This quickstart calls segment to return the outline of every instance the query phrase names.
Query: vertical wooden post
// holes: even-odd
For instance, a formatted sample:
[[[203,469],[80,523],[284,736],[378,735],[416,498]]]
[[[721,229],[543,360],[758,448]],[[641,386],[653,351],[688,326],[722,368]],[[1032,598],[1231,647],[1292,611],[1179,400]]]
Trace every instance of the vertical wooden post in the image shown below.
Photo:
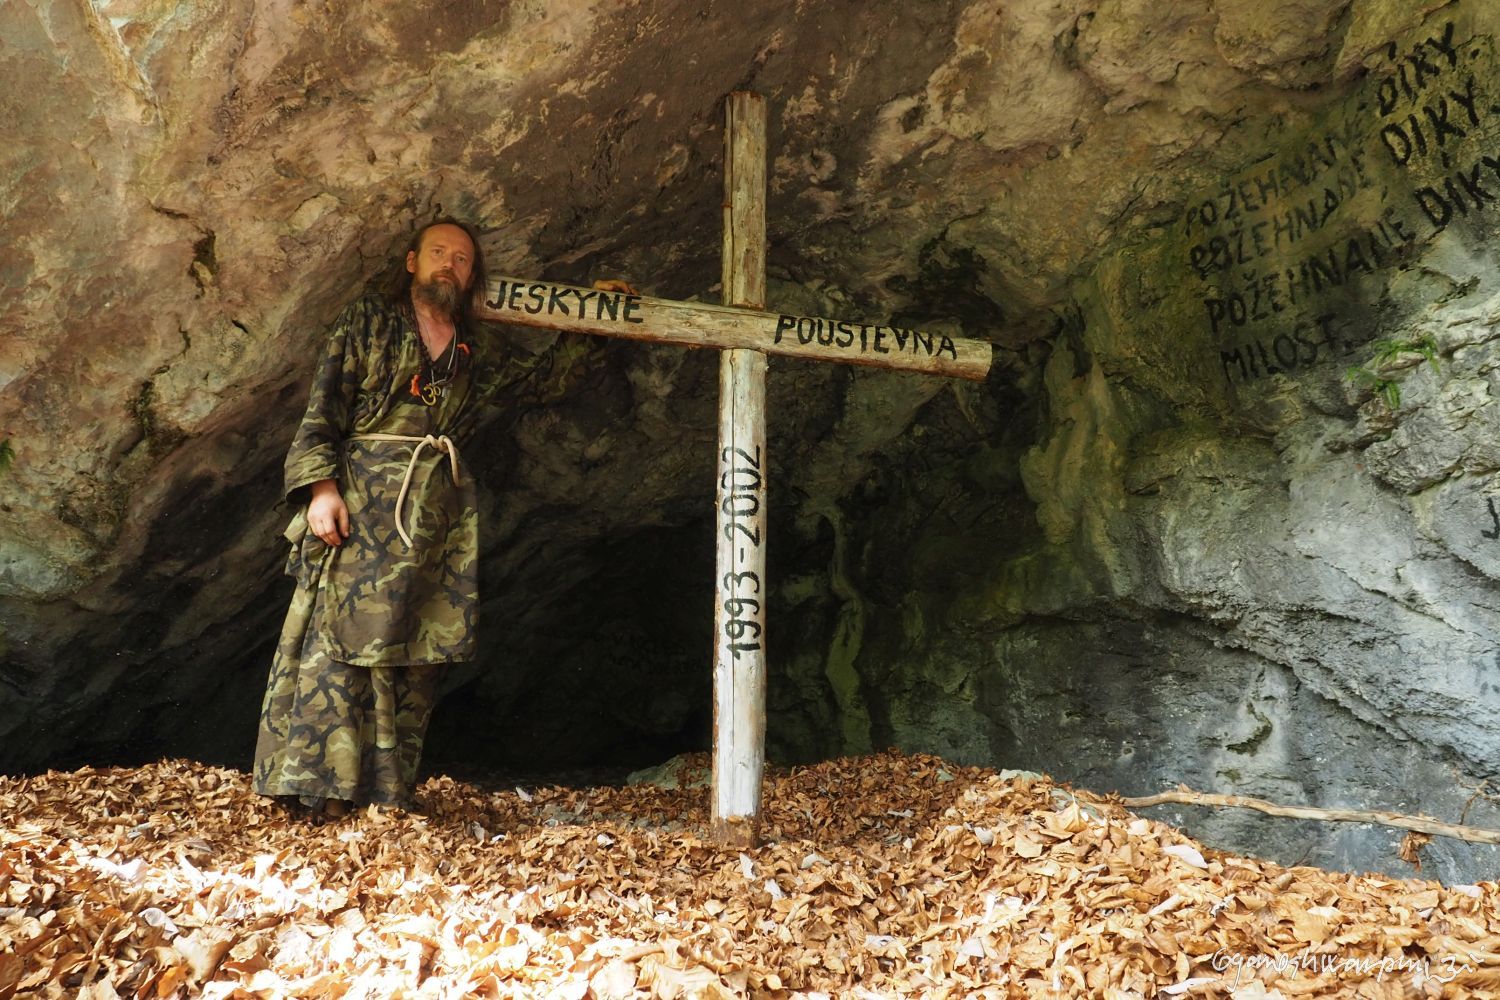
[[[765,728],[765,617],[768,598],[764,565],[766,518],[765,379],[767,357],[759,351],[735,349],[721,352],[718,455],[712,809],[712,837],[728,847],[752,847],[758,842]],[[722,271],[723,304],[760,309],[765,305],[766,225],[766,110],[763,98],[751,92],[734,92],[726,102],[724,229]]]

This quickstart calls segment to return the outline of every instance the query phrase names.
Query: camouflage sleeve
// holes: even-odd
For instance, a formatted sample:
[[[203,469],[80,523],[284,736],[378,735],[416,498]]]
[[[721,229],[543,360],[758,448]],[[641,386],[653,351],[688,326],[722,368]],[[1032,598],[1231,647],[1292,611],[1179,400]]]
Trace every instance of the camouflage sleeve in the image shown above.
[[[326,478],[336,478],[338,447],[348,432],[356,389],[360,382],[363,343],[367,320],[365,302],[361,299],[347,307],[332,328],[325,352],[312,382],[307,407],[285,460],[284,473],[284,493],[289,504],[296,508],[307,502],[310,484]]]

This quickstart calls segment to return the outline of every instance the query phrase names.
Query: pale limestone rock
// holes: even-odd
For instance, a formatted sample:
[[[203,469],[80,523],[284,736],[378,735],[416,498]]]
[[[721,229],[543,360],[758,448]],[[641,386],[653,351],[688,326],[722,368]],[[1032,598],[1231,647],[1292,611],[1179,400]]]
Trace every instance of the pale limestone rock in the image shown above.
[[[1251,5],[1221,1],[1214,5],[1218,18],[1214,38],[1226,61],[1231,65],[1281,86],[1304,87],[1325,82],[1329,57],[1338,51],[1338,40],[1332,33],[1351,0],[1269,0]]]

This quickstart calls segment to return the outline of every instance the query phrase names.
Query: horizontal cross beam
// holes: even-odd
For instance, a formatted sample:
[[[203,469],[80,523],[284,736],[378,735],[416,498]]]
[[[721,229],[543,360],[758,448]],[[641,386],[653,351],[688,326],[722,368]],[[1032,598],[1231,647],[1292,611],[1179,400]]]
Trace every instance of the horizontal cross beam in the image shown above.
[[[487,320],[571,332],[675,344],[688,347],[739,348],[829,362],[920,372],[979,381],[988,376],[993,350],[988,342],[886,325],[874,325],[656,298],[511,277],[491,278],[478,317]]]

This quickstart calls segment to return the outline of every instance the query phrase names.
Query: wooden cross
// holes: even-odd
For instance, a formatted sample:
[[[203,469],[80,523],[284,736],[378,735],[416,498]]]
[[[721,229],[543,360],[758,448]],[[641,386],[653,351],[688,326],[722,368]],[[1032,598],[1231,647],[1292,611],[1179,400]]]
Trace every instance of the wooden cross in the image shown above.
[[[562,331],[721,349],[718,451],[713,753],[712,758],[712,836],[726,846],[746,848],[757,844],[764,758],[766,613],[765,556],[766,501],[765,376],[768,353],[981,380],[987,376],[993,351],[988,343],[898,327],[764,312],[766,247],[766,109],[759,94],[735,91],[727,100],[721,307],[506,277],[491,278],[480,318]]]

